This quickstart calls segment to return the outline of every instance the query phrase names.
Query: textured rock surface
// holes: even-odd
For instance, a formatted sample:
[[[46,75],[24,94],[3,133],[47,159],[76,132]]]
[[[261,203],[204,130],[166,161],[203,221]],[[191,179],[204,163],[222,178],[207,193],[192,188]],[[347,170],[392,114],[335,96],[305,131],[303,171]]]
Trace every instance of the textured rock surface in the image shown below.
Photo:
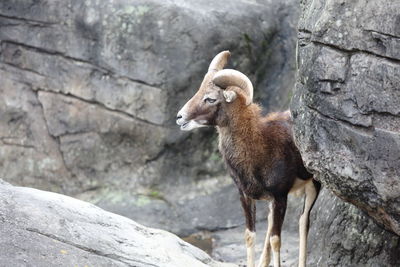
[[[378,226],[374,220],[354,206],[341,200],[335,196],[328,190],[322,190],[312,214],[309,241],[310,246],[309,251],[309,258],[308,262],[309,266],[352,266],[356,267],[371,266],[391,266],[395,267],[400,265],[400,237],[393,234],[393,233]]]
[[[306,1],[303,6],[304,12],[300,23],[299,78],[292,106],[293,113],[296,118],[296,138],[308,167],[319,175],[321,180],[340,197],[362,208],[388,229],[400,235],[400,108],[400,56],[390,49],[389,43],[394,46],[400,45],[399,17],[391,15],[400,13],[400,3],[389,1],[361,1]],[[386,38],[384,42],[376,36],[377,32]]]
[[[326,204],[333,209],[328,218],[318,216],[319,225],[324,229],[324,225],[330,225],[327,233],[320,232],[320,238],[315,238],[314,242],[323,242],[324,246],[319,247],[314,244],[317,252],[322,252],[318,261],[320,266],[376,266],[397,266],[399,261],[400,209],[400,59],[399,53],[400,39],[400,3],[396,1],[341,1],[320,0],[302,2],[302,13],[299,25],[299,36],[298,59],[299,74],[291,107],[295,122],[295,137],[306,165],[323,183],[331,191],[344,200],[353,204],[367,213],[380,225],[389,231],[382,230],[358,210],[330,196],[326,196],[332,204]],[[320,212],[328,214],[324,207]]]
[[[122,0],[114,1],[54,1],[6,0],[0,3],[0,176],[10,182],[71,195],[135,219],[182,234],[188,234],[204,227],[213,230],[242,224],[243,220],[236,191],[225,174],[216,148],[213,128],[184,135],[173,123],[177,111],[199,86],[211,58],[220,50],[229,49],[233,54],[231,66],[249,74],[256,86],[256,98],[271,110],[287,104],[294,79],[294,50],[297,15],[297,1],[190,1],[177,0],[159,1]],[[227,210],[217,221],[209,219],[215,214],[221,214],[221,210]]]
[[[173,267],[200,266],[235,266],[214,261],[204,252],[185,242],[173,234],[160,230],[147,228],[127,218],[107,212],[91,204],[61,195],[29,188],[16,187],[0,182],[0,238],[0,266],[147,266],[169,266]]]

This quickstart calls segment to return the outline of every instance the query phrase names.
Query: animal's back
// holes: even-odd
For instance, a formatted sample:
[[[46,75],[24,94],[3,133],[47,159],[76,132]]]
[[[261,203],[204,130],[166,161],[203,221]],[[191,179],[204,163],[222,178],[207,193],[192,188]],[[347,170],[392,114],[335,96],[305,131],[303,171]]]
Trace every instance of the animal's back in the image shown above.
[[[264,133],[267,139],[268,136],[269,141],[274,149],[271,152],[278,158],[280,154],[285,156],[285,160],[289,168],[292,169],[298,179],[299,178],[305,180],[309,179],[313,176],[305,168],[299,151],[294,141],[293,134],[293,125],[291,116],[289,110],[283,112],[276,112],[270,113],[265,116],[262,121],[264,126]]]

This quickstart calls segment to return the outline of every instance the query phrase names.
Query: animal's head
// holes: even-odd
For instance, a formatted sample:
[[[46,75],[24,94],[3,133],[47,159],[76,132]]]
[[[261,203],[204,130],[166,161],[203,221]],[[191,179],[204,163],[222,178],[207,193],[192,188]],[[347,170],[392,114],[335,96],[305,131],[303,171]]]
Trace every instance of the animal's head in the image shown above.
[[[181,130],[189,131],[196,128],[207,126],[213,126],[218,125],[218,121],[222,112],[226,106],[238,101],[239,98],[243,100],[245,105],[251,105],[253,96],[253,87],[251,81],[242,73],[238,71],[230,69],[223,69],[229,59],[230,51],[224,51],[216,55],[212,61],[198,91],[183,107],[178,113],[176,123],[181,126]]]

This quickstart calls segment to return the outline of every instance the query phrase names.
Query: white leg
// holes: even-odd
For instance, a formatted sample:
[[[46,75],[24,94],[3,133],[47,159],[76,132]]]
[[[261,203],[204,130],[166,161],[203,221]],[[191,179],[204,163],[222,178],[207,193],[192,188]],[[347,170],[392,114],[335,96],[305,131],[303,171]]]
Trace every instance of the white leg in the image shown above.
[[[255,261],[254,262],[255,256],[255,241],[256,233],[251,231],[248,229],[246,229],[245,232],[245,237],[247,252],[247,266],[250,267],[254,267]]]
[[[271,259],[271,248],[270,237],[273,223],[272,206],[273,205],[270,205],[268,217],[268,222],[267,220],[268,225],[267,230],[265,241],[263,249],[262,254],[259,261],[258,267],[268,267]]]
[[[275,235],[270,238],[270,241],[272,249],[273,257],[274,267],[280,267],[280,250],[281,244],[280,237],[276,235]]]
[[[301,216],[299,222],[299,232],[300,236],[299,255],[299,267],[305,267],[306,265],[307,249],[307,240],[309,220],[309,214],[313,204],[317,196],[317,191],[314,185],[312,180],[305,185],[305,201],[303,214]]]

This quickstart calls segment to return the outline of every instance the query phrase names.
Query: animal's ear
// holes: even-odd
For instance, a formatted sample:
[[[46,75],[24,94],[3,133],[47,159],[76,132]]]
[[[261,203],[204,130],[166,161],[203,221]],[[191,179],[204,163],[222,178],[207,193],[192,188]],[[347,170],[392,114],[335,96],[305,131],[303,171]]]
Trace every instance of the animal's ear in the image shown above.
[[[236,92],[230,90],[226,90],[226,92],[224,89],[223,94],[223,95],[226,101],[227,102],[229,103],[234,101],[237,97],[237,96]]]

